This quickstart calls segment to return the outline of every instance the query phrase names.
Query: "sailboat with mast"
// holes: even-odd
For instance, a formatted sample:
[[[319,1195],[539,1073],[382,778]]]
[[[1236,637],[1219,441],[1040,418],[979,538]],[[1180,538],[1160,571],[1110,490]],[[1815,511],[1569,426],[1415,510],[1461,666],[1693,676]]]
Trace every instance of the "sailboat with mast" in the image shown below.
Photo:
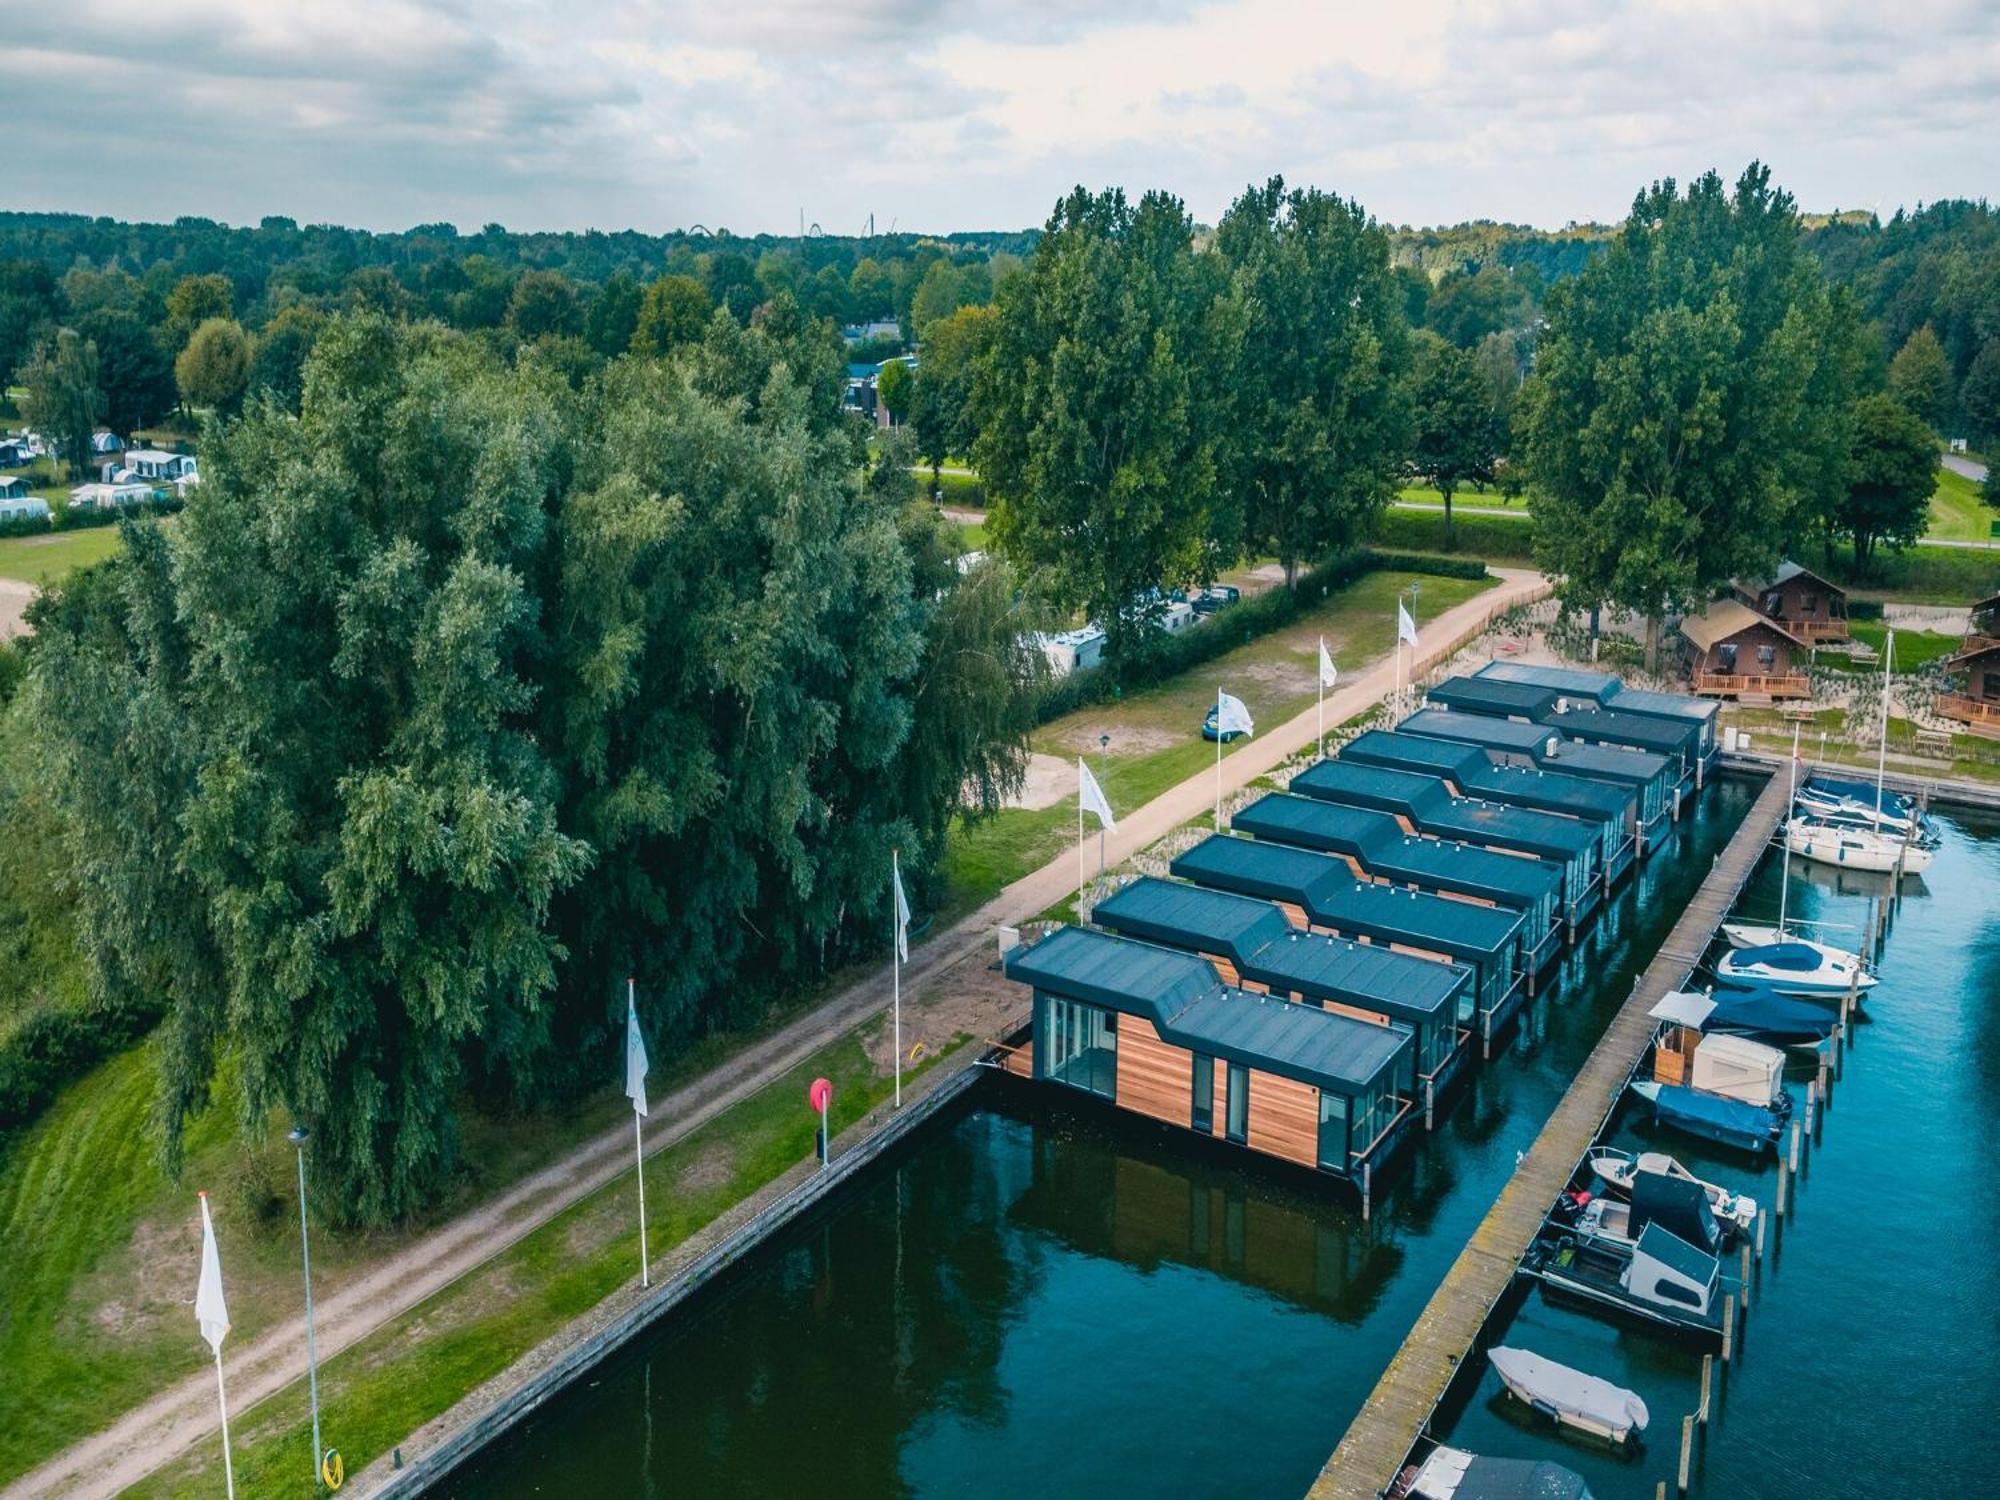
[[[1782,856],[1780,909],[1776,925],[1725,921],[1721,929],[1734,952],[1724,955],[1714,967],[1724,982],[1760,985],[1782,994],[1817,996],[1846,992],[1851,986],[1858,995],[1878,982],[1859,955],[1798,933],[1789,917],[1789,882],[1792,851],[1787,841]],[[1798,790],[1799,729],[1795,724],[1790,774],[1794,809]]]
[[[1814,862],[1844,868],[1885,873],[1921,874],[1933,862],[1934,850],[1915,840],[1915,825],[1907,825],[1902,833],[1889,832],[1884,825],[1884,787],[1894,635],[1891,630],[1886,639],[1881,701],[1882,716],[1873,821],[1851,823],[1803,815],[1795,807],[1785,826],[1785,839],[1788,850]]]

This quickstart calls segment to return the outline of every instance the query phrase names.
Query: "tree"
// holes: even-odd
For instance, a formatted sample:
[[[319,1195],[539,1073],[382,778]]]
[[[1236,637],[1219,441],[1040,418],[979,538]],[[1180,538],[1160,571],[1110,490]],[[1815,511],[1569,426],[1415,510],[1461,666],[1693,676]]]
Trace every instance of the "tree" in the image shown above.
[[[2000,439],[2000,333],[1984,342],[1970,366],[1963,384],[1961,396],[1968,434],[1985,447]]]
[[[286,309],[271,320],[255,338],[248,378],[249,390],[264,393],[287,410],[297,411],[302,400],[305,365],[324,319],[310,309],[296,306]]]
[[[664,355],[702,338],[712,307],[700,283],[688,275],[663,276],[646,287],[630,345],[633,353]]]
[[[1094,195],[1078,187],[1052,213],[1026,273],[1004,285],[997,338],[974,383],[979,435],[974,455],[991,500],[990,533],[1009,558],[1060,609],[1082,608],[1105,628],[1113,657],[1127,658],[1144,642],[1161,605],[1154,591],[1208,581],[1222,557],[1240,550],[1241,523],[1217,485],[1221,403],[1208,394],[1218,372],[1234,369],[1234,330],[1220,310],[1223,266],[1211,257],[1198,263],[1191,246],[1192,224],[1179,201],[1156,191],[1132,206],[1117,188]]]
[[[1889,368],[1889,390],[1903,406],[1936,429],[1941,429],[1949,417],[1952,406],[1952,371],[1944,349],[1929,324],[1924,324],[1911,333],[1891,361]]]
[[[635,279],[628,273],[621,270],[606,280],[590,304],[584,326],[584,338],[600,356],[609,359],[628,350],[637,326],[643,293]]]
[[[154,333],[134,313],[118,309],[102,309],[79,319],[78,330],[97,349],[99,357],[99,383],[103,398],[102,419],[113,432],[126,436],[159,420],[173,408],[177,395],[172,361]]]
[[[174,363],[175,377],[184,401],[191,407],[206,407],[224,415],[234,413],[248,385],[251,357],[249,342],[240,325],[231,320],[218,317],[207,320],[197,329]]]
[[[1930,502],[1936,485],[1937,448],[1934,434],[1924,420],[1891,395],[1884,393],[1861,398],[1854,406],[1846,494],[1834,520],[1837,529],[1852,539],[1857,567],[1866,569],[1879,542],[1899,549],[1919,540],[1928,526]]]
[[[888,270],[873,257],[863,257],[856,264],[848,279],[849,308],[854,318],[861,321],[886,318],[894,313],[894,285]]]
[[[911,399],[913,380],[908,364],[901,360],[890,360],[883,364],[877,377],[877,398],[890,415],[893,421],[900,422],[907,416]]]
[[[509,324],[522,341],[531,341],[547,336],[572,335],[580,330],[582,321],[576,284],[561,272],[546,270],[528,270],[516,280],[510,300]]]
[[[2000,462],[1989,462],[1981,491],[1983,502],[1990,507],[2000,510]]]
[[[1534,297],[1531,283],[1494,261],[1470,271],[1458,271],[1445,275],[1431,292],[1423,312],[1428,327],[1460,348],[1471,348],[1493,333],[1527,326],[1534,316]]]
[[[167,296],[168,339],[172,352],[178,355],[200,325],[210,319],[228,319],[234,316],[233,287],[228,277],[220,274],[187,275],[179,279]]]
[[[974,381],[979,363],[987,354],[995,338],[999,314],[991,307],[965,307],[929,325],[910,403],[910,422],[921,458],[931,466],[933,496],[939,494],[941,468],[948,457],[968,458],[978,437],[973,404]]]
[[[83,479],[92,454],[91,439],[102,417],[103,398],[99,382],[98,350],[76,330],[63,327],[39,347],[22,374],[25,391],[19,405],[24,421],[54,437],[72,481]]]
[[[1521,419],[1529,473],[1538,490],[1535,548],[1568,605],[1586,610],[1613,601],[1648,619],[1648,658],[1656,662],[1661,617],[1670,608],[1698,605],[1726,579],[1768,572],[1795,529],[1820,513],[1844,455],[1854,339],[1851,324],[1801,244],[1793,201],[1754,163],[1730,191],[1712,171],[1680,193],[1669,179],[1639,194],[1619,236],[1578,274],[1551,287]]]
[[[1484,484],[1492,478],[1498,454],[1498,433],[1489,378],[1478,354],[1457,347],[1430,333],[1417,338],[1410,390],[1415,425],[1410,468],[1442,493],[1447,547],[1455,543],[1452,513],[1453,494],[1466,482]]]
[[[61,313],[62,295],[50,270],[39,261],[15,260],[0,263],[0,390],[8,386]]]
[[[1213,378],[1231,409],[1226,450],[1229,482],[1240,493],[1248,545],[1276,555],[1293,585],[1299,568],[1352,544],[1392,495],[1408,440],[1408,403],[1400,381],[1409,357],[1400,308],[1404,289],[1389,270],[1386,238],[1357,204],[1315,191],[1287,190],[1275,177],[1262,188],[1246,190],[1217,226],[1216,245],[1244,319],[1241,360],[1215,367]]]
[[[949,316],[969,300],[962,292],[963,279],[958,269],[949,260],[939,259],[931,263],[913,292],[910,313],[911,330],[920,341],[926,338],[930,327],[940,320]]]

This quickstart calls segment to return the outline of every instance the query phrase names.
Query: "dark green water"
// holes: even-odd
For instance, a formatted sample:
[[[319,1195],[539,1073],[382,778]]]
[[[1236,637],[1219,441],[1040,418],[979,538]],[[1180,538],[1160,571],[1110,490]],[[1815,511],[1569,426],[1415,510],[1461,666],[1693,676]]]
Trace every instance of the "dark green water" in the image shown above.
[[[594,1498],[739,1495],[1296,1496],[1309,1484],[1419,1311],[1747,807],[1756,787],[1725,780],[1681,823],[1674,846],[1646,864],[1566,961],[1561,982],[1530,1008],[1506,1055],[1475,1076],[1448,1123],[1418,1147],[1367,1226],[1333,1184],[1020,1085],[995,1090],[932,1123],[819,1216],[779,1236],[666,1328],[564,1395],[442,1487],[451,1496],[587,1495]],[[1828,1129],[1837,1136],[1859,1091],[1850,1082]],[[1555,1442],[1503,1428],[1522,1448],[1561,1452]],[[1809,1236],[1810,1203],[1784,1267]],[[1856,1055],[1855,1079],[1872,1059],[1872,1034]]]
[[[1816,1500],[1908,1494],[1960,1497],[2000,1495],[2000,1179],[1991,1156],[2000,1109],[2000,820],[1941,818],[1946,844],[1922,881],[1910,881],[1880,963],[1881,980],[1849,1051],[1819,1143],[1809,1154],[1793,1217],[1766,1252],[1740,1357],[1727,1373],[1708,1439],[1698,1442],[1694,1494]],[[1648,1451],[1628,1463],[1582,1451],[1521,1420],[1489,1370],[1450,1433],[1454,1443],[1481,1451],[1540,1457],[1565,1452],[1602,1500],[1649,1497],[1677,1464],[1679,1418],[1698,1402],[1699,1354],[1548,1301],[1537,1291],[1496,1341],[1523,1346],[1638,1390],[1654,1418]],[[1774,1202],[1776,1166],[1627,1120],[1618,1144],[1667,1148],[1701,1174]],[[1857,930],[1886,879],[1793,865],[1793,912]],[[1768,859],[1743,903],[1746,913],[1776,915],[1779,871]],[[1801,1105],[1809,1072],[1801,1066],[1790,1083]]]

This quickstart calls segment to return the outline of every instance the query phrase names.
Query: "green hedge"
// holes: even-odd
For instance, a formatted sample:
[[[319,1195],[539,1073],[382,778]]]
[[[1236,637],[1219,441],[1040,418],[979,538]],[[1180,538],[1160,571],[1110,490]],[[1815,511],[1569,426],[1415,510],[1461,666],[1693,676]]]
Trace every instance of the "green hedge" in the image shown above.
[[[1221,609],[1200,627],[1175,634],[1150,632],[1144,649],[1130,659],[1071,673],[1048,684],[1038,704],[1038,722],[1044,723],[1078,709],[1172,678],[1286,625],[1320,603],[1326,594],[1371,572],[1385,569],[1467,579],[1486,577],[1484,562],[1475,559],[1386,552],[1363,546],[1299,575],[1294,589],[1276,588]]]
[[[1441,512],[1393,508],[1383,511],[1370,526],[1369,543],[1385,549],[1457,554],[1492,561],[1532,563],[1534,526],[1530,519],[1514,520],[1482,515],[1459,516],[1455,522],[1455,545],[1446,548],[1444,518]]]
[[[161,1017],[159,1008],[135,1008],[124,1012],[72,1009],[45,1010],[30,1017],[12,1031],[0,1045],[0,1140],[31,1122],[51,1103],[59,1091],[100,1061],[128,1047],[148,1033]]]

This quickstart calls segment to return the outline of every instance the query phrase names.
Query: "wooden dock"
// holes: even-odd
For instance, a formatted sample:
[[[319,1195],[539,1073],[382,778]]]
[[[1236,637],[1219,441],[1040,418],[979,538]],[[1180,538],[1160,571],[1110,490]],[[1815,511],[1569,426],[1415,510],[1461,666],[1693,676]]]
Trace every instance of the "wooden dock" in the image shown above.
[[[1604,1127],[1613,1107],[1643,1057],[1655,1027],[1647,1014],[1663,995],[1677,988],[1699,961],[1786,811],[1787,782],[1773,775],[1603,1035],[1426,1306],[1308,1493],[1312,1500],[1376,1500],[1396,1478],[1505,1290],[1545,1216]]]

